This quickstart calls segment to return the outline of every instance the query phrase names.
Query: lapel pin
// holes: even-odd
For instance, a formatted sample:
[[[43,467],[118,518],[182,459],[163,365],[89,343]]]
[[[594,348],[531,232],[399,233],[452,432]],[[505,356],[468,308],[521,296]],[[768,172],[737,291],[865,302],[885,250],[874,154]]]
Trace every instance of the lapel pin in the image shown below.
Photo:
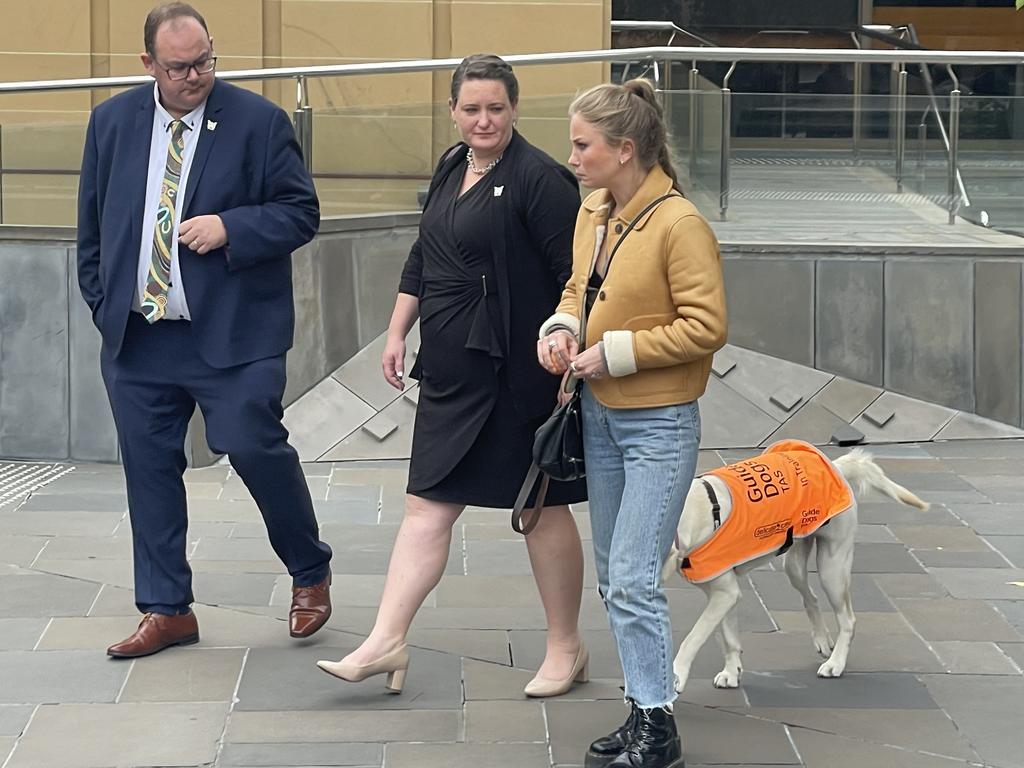
[[[207,120],[207,130],[212,131],[216,130],[217,125],[217,121]]]
[[[493,189],[493,193],[494,197],[499,197],[502,195],[504,188],[503,184],[502,186],[495,186]]]

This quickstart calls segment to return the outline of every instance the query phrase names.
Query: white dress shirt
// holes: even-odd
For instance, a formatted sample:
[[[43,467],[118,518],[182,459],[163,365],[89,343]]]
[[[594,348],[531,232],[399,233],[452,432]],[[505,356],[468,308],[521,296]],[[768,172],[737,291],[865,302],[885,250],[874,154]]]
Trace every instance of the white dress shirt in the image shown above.
[[[137,274],[137,290],[133,306],[135,311],[141,312],[141,305],[148,279],[153,250],[154,233],[162,185],[164,180],[168,150],[171,138],[170,124],[175,120],[160,103],[158,86],[154,83],[155,108],[152,129],[143,223]],[[190,169],[198,140],[206,105],[205,101],[198,107],[180,119],[188,126],[183,135],[184,144],[179,189],[176,199],[171,245],[170,284],[167,298],[166,313],[162,319],[172,320],[191,319],[186,300],[178,256],[178,229],[181,219]]]

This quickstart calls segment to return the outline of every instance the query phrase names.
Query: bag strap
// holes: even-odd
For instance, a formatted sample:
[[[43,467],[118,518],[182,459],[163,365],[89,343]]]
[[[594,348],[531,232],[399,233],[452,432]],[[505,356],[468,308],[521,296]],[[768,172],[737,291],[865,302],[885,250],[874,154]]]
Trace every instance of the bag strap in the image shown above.
[[[527,536],[539,522],[550,480],[548,475],[541,472],[539,466],[532,462],[515,503],[512,513],[511,524],[514,531]],[[525,526],[522,521],[528,498],[540,475],[541,480],[535,503],[530,509],[531,513]]]
[[[617,241],[610,254],[608,260],[606,267],[606,274],[613,258],[619,247],[627,236],[641,219],[649,212],[665,200],[672,197],[683,197],[674,191],[661,196],[650,203],[628,224],[625,230]]]
[[[611,251],[607,262],[605,266],[605,274],[607,275],[613,258],[618,249],[627,236],[634,228],[639,221],[649,212],[665,200],[672,197],[683,197],[677,192],[673,191],[665,194],[659,197],[650,203],[629,223]],[[581,344],[586,332],[587,325],[586,298],[584,295],[580,308],[580,334]],[[577,379],[577,385],[581,381]]]

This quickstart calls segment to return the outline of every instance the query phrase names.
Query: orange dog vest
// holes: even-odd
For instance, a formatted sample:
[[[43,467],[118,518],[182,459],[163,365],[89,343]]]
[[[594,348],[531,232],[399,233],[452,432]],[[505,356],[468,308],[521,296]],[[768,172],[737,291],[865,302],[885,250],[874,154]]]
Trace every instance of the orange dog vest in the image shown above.
[[[774,443],[759,456],[708,472],[723,481],[729,489],[732,502],[730,514],[710,539],[688,554],[681,567],[682,574],[693,583],[706,582],[739,565],[770,553],[782,554],[797,539],[810,535],[831,518],[849,508],[853,502],[853,495],[846,480],[817,448],[803,441],[788,440]]]

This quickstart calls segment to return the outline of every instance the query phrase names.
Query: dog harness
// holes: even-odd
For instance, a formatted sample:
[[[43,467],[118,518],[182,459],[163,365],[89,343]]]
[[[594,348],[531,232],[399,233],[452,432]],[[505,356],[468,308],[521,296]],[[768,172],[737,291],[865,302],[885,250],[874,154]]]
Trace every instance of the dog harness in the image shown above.
[[[705,481],[714,510],[716,529],[711,538],[688,554],[683,560],[680,569],[684,577],[694,583],[706,582],[739,565],[771,553],[781,554],[789,548],[794,540],[811,535],[831,518],[851,507],[854,498],[849,485],[824,454],[807,442],[788,439],[771,445],[761,455],[707,473],[719,478],[728,486],[732,501],[731,514],[719,525],[719,505],[711,486]]]

